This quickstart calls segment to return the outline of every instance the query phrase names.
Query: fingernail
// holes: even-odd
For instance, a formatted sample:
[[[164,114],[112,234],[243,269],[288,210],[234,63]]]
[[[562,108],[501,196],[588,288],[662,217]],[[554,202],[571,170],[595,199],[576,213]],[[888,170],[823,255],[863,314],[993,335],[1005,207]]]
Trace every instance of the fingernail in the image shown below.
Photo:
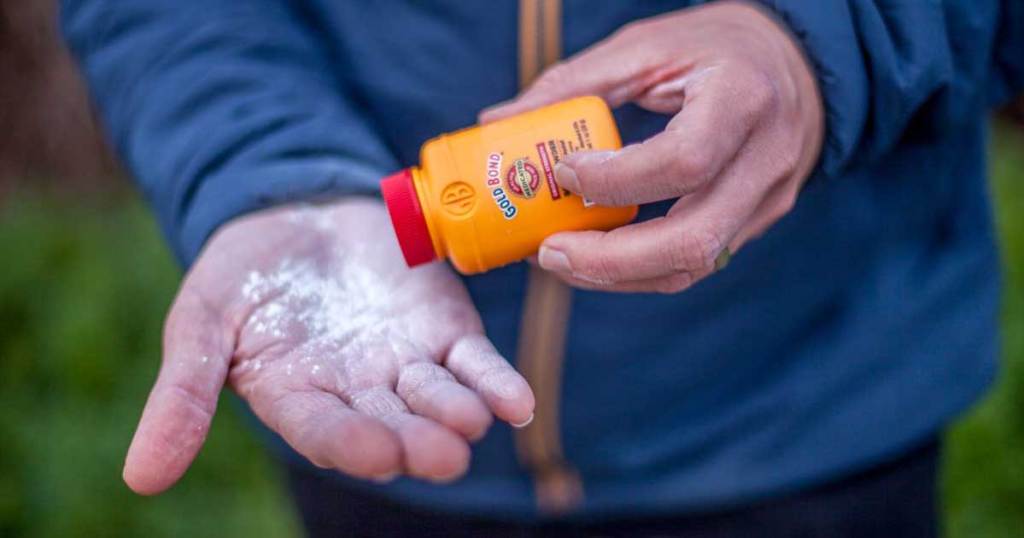
[[[398,474],[397,472],[391,472],[385,474],[379,475],[370,479],[379,484],[385,484],[389,483],[393,481],[397,478]]]
[[[560,162],[555,165],[554,172],[557,182],[560,186],[573,192],[578,193],[580,188],[578,178],[573,168],[561,162]]]
[[[727,247],[721,251],[715,260],[715,271],[719,271],[727,266],[731,258],[731,254],[730,249]]]
[[[464,476],[467,470],[466,468],[456,470],[450,474],[446,475],[435,475],[423,477],[429,481],[436,484],[449,484],[458,480]]]
[[[541,246],[538,256],[538,260],[541,267],[549,271],[572,274],[572,269],[569,260],[565,254],[550,247],[545,246]]]
[[[513,428],[520,429],[527,427],[530,423],[531,424],[534,419],[534,414],[533,413],[523,422],[518,424],[510,423]]]

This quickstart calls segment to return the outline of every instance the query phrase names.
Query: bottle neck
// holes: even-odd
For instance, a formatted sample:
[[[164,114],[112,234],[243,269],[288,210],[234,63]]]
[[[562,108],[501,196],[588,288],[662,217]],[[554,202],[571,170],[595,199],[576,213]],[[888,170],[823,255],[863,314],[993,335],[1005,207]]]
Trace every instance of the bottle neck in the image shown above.
[[[434,241],[428,226],[429,215],[419,201],[425,197],[418,191],[412,169],[404,169],[381,180],[381,192],[385,206],[389,214],[399,247],[408,266],[412,267],[438,259],[438,254],[433,245]]]
[[[416,193],[437,259],[446,259],[448,255],[447,248],[437,220],[437,208],[430,202],[436,198],[431,190],[431,183],[430,178],[426,171],[420,166],[411,166],[409,170]]]

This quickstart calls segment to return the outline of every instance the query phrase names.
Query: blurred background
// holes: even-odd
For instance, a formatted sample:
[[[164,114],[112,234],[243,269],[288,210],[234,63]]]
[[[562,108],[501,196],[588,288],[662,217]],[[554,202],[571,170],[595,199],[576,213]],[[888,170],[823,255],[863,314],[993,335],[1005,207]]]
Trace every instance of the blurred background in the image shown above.
[[[83,536],[298,536],[299,529],[281,477],[243,422],[233,397],[224,396],[208,442],[197,462],[178,486],[158,499],[133,496],[120,480],[122,459],[158,365],[162,319],[181,276],[149,214],[105,146],[82,83],[57,36],[52,0],[0,0],[0,536],[52,537]],[[1003,373],[994,391],[954,427],[947,440],[943,477],[946,534],[951,537],[1020,537],[1024,528],[1024,100],[997,115],[992,136],[992,188],[1003,251],[1006,283],[1003,310]]]

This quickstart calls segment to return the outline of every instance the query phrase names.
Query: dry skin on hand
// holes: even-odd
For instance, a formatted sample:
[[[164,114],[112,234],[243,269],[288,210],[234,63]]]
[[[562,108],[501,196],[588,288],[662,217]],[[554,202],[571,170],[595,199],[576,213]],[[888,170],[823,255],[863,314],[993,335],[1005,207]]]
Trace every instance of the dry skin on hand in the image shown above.
[[[240,293],[250,312],[240,330],[239,344],[231,374],[235,387],[246,397],[264,383],[284,383],[296,388],[307,385],[336,394],[352,404],[359,393],[382,385],[391,390],[401,368],[412,361],[434,361],[438,351],[432,343],[436,338],[423,339],[422,335],[438,335],[440,331],[431,325],[438,321],[437,316],[423,315],[427,307],[443,314],[448,311],[446,301],[420,301],[419,296],[426,288],[416,285],[405,287],[404,269],[398,273],[363,262],[390,253],[397,260],[397,245],[383,241],[371,243],[353,242],[344,244],[328,241],[310,250],[308,254],[282,258],[270,270],[251,270],[241,284]],[[288,217],[289,223],[307,230],[309,234],[333,231],[342,224],[320,209],[301,209]],[[359,226],[386,225],[364,219]]]

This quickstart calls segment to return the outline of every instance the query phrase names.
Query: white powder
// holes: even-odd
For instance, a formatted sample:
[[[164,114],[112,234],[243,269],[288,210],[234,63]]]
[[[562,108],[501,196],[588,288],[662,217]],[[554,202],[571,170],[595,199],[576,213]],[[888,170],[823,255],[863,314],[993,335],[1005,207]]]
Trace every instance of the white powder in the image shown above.
[[[388,361],[366,361],[361,359],[389,354],[400,357],[421,355],[403,330],[395,330],[394,318],[404,314],[390,293],[394,286],[385,275],[378,274],[361,263],[352,263],[334,251],[329,263],[312,259],[282,259],[272,271],[250,271],[241,287],[242,297],[254,307],[243,328],[243,334],[271,340],[258,342],[256,347],[267,349],[275,342],[287,342],[280,357],[291,362],[281,363],[280,372],[291,376],[297,365],[308,366],[307,373],[340,390],[349,385],[349,380],[380,379],[383,369],[395,367]],[[255,372],[268,365],[252,358],[236,366],[242,371]],[[356,260],[362,253],[350,250],[346,254]]]
[[[412,279],[388,260],[400,260],[397,244],[389,240],[348,240],[336,233],[339,226],[346,227],[353,235],[365,235],[387,222],[382,215],[341,222],[317,210],[300,212],[284,225],[298,224],[304,235],[284,249],[290,254],[245,274],[238,291],[249,309],[240,331],[240,355],[232,370],[237,389],[247,398],[263,383],[306,383],[339,394],[353,394],[395,378],[402,361],[426,358],[431,351],[424,347],[432,344],[419,334],[431,334],[436,319],[421,315],[426,287],[422,281]]]
[[[250,316],[247,323],[254,333],[281,338],[291,335],[290,330],[303,330],[308,339],[323,337],[339,341],[346,340],[354,331],[380,328],[385,317],[381,311],[388,303],[380,278],[368,270],[346,267],[328,275],[310,260],[283,259],[275,269],[266,274],[255,271],[250,272],[241,289],[243,297],[256,308]]]

